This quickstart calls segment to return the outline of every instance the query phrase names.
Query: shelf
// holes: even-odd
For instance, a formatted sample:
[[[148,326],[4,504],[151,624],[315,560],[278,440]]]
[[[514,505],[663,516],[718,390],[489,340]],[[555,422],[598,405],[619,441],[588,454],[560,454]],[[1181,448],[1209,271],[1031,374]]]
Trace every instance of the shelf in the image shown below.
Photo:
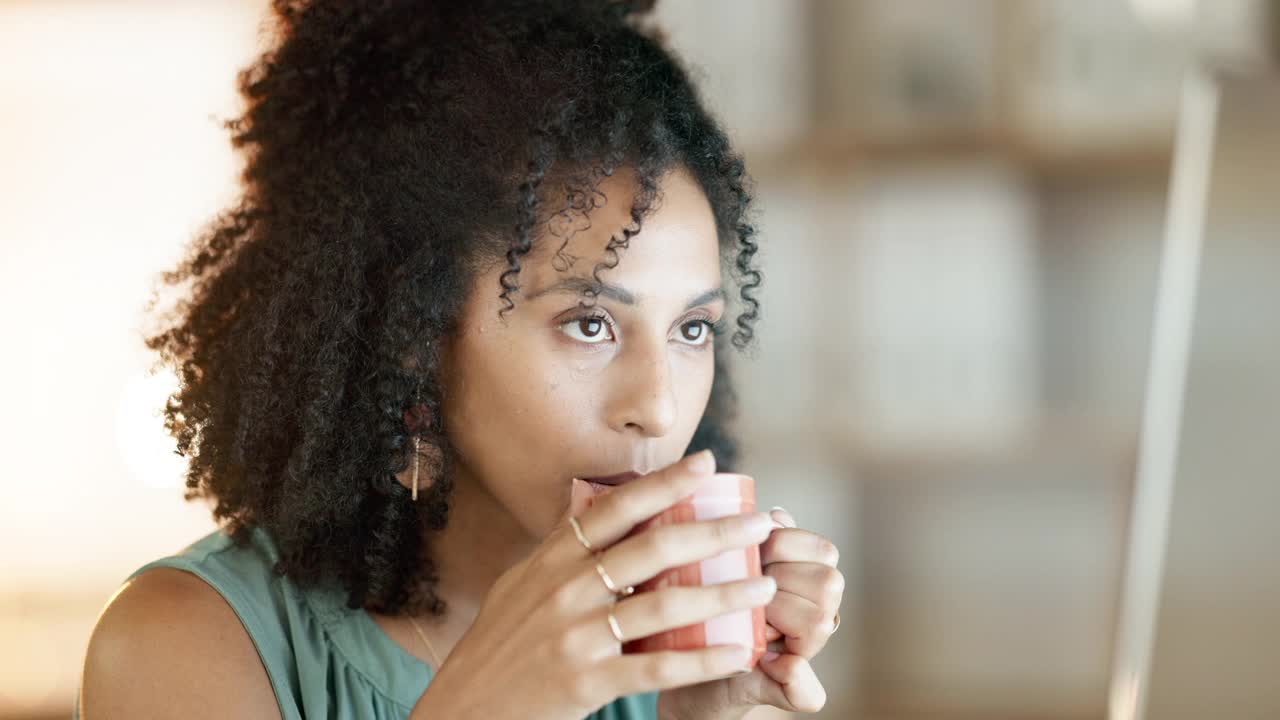
[[[1143,135],[1124,140],[1116,138],[1095,145],[1073,148],[1039,145],[1010,134],[975,131],[935,131],[901,136],[864,137],[853,131],[816,130],[804,136],[770,146],[745,147],[749,170],[754,176],[785,177],[799,175],[826,177],[846,176],[868,165],[887,164],[931,163],[996,156],[1006,158],[1037,178],[1054,180],[1118,175],[1139,178],[1165,178],[1172,161],[1172,138]]]

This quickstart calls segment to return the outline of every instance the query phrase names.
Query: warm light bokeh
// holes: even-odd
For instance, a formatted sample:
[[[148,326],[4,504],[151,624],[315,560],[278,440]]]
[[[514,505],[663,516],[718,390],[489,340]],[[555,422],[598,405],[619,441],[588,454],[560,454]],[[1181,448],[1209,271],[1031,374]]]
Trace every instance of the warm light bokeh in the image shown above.
[[[0,715],[65,708],[75,688],[88,629],[99,607],[128,572],[154,557],[178,549],[213,526],[204,505],[182,503],[182,464],[156,415],[174,381],[172,374],[147,375],[150,358],[141,341],[142,311],[157,272],[170,264],[205,220],[233,195],[238,165],[219,122],[237,112],[233,70],[252,57],[262,2],[0,2],[0,298],[0,324],[10,339],[0,360],[0,437],[4,437],[0,479]]]

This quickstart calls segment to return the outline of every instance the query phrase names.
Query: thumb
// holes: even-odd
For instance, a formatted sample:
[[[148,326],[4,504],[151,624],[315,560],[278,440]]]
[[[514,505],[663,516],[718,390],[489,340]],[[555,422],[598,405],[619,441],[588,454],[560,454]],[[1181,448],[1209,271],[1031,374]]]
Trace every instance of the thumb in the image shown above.
[[[767,679],[756,694],[759,702],[791,712],[810,713],[818,712],[826,703],[827,697],[825,688],[817,677],[812,667],[804,657],[792,654],[782,654],[770,660],[761,659],[757,666]]]

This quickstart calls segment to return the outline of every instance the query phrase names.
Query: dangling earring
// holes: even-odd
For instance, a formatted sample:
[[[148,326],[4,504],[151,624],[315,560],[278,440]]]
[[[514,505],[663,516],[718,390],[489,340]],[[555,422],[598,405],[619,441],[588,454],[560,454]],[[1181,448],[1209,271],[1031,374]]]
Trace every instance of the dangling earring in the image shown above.
[[[412,479],[412,501],[417,502],[418,490],[419,462],[420,438],[415,435],[414,440],[414,463]],[[414,397],[413,418],[414,424],[413,431],[419,431],[423,425],[423,419],[419,414],[419,408],[422,407],[421,402],[421,385],[415,387]]]
[[[412,478],[412,500],[416,503],[418,492],[419,454],[419,438],[415,437],[414,440],[414,466]]]

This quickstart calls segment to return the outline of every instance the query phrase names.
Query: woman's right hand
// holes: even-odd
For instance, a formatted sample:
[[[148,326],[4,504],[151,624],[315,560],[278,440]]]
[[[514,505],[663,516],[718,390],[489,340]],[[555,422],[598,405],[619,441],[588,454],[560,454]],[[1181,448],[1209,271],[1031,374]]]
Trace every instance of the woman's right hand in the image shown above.
[[[654,527],[623,539],[635,526],[691,495],[701,480],[716,470],[710,451],[702,451],[596,498],[590,508],[580,511],[589,488],[576,488],[569,511],[532,554],[502,574],[491,588],[475,620],[434,677],[410,717],[545,720],[578,720],[618,697],[688,685],[730,676],[746,668],[752,648],[717,646],[694,650],[623,654],[606,618],[611,605],[625,641],[700,622],[732,611],[768,605],[777,589],[769,576],[703,587],[668,587],[615,600],[595,568],[598,559],[617,586],[638,585],[665,570],[765,541],[773,524],[766,513],[747,513],[718,519]],[[567,519],[576,515],[583,534],[600,556],[593,556],[576,537]]]

